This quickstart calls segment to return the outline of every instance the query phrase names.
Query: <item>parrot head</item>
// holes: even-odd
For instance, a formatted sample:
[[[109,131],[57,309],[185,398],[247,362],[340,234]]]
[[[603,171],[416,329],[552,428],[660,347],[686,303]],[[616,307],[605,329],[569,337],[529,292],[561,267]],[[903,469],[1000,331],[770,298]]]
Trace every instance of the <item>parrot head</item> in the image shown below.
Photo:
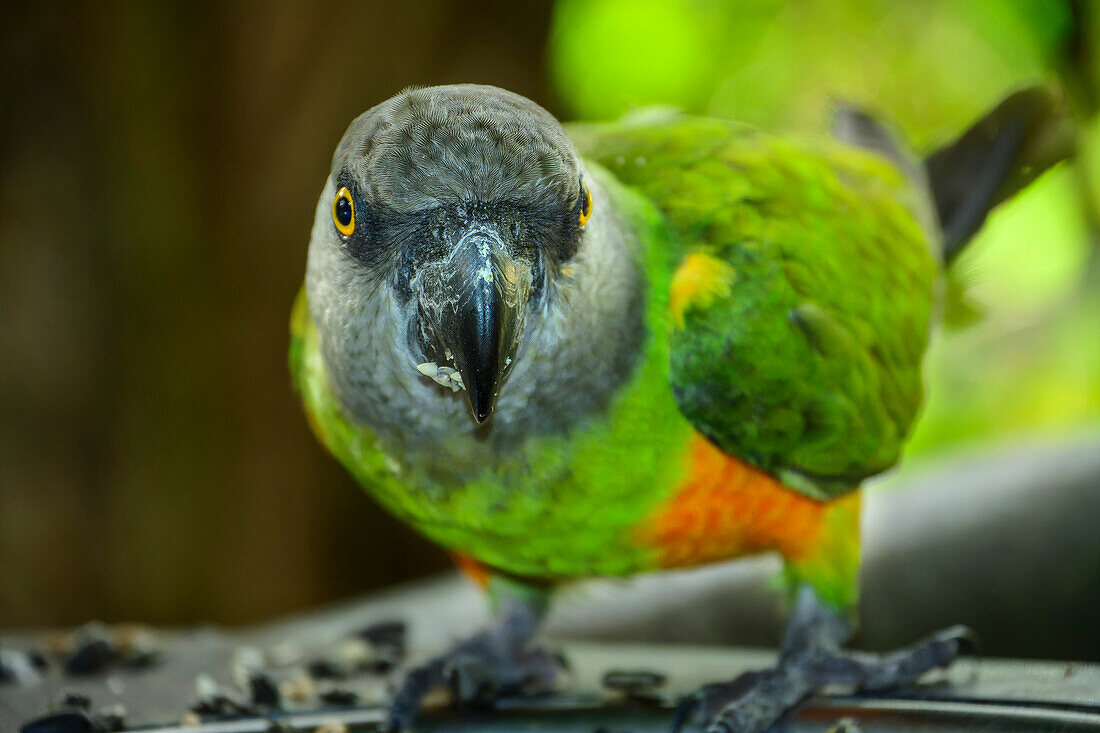
[[[367,423],[455,431],[457,409],[466,428],[493,421],[517,422],[523,412],[549,402],[583,404],[586,395],[562,395],[565,360],[587,355],[605,360],[623,338],[614,336],[601,348],[602,329],[628,317],[637,289],[637,273],[619,238],[590,223],[597,193],[570,139],[552,115],[523,97],[493,87],[463,85],[408,90],[367,111],[352,123],[336,150],[330,175],[317,207],[305,286],[330,377],[344,408]],[[608,258],[622,260],[618,274],[602,272]],[[597,314],[607,317],[603,327],[592,318]],[[610,369],[623,370],[613,357]]]

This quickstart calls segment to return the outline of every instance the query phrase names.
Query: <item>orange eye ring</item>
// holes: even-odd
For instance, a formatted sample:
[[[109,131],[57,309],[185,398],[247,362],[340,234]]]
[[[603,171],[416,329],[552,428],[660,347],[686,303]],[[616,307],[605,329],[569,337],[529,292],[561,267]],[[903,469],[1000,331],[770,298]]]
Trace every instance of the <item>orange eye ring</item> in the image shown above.
[[[591,216],[593,208],[593,198],[588,186],[582,182],[582,187],[585,198],[585,200],[582,204],[579,217],[579,226],[584,227],[589,220]]]
[[[335,226],[342,236],[349,237],[355,232],[355,208],[352,196],[347,187],[342,187],[337,193],[332,205],[332,217]]]

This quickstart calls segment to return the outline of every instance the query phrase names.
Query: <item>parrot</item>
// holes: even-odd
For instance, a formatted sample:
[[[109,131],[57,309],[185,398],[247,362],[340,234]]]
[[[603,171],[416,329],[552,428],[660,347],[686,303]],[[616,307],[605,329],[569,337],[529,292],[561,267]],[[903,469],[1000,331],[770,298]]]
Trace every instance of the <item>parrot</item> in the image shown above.
[[[1017,91],[953,142],[921,161],[889,127],[860,109],[840,107],[830,132],[819,137],[769,133],[738,122],[663,109],[640,109],[614,121],[564,125],[534,101],[494,86],[461,84],[407,89],[356,117],[340,140],[316,207],[302,286],[292,308],[289,367],[310,426],[320,442],[382,507],[449,551],[489,595],[491,625],[406,673],[395,694],[387,721],[391,730],[411,728],[427,693],[449,687],[457,704],[490,701],[501,695],[552,689],[562,661],[531,643],[556,592],[575,580],[685,568],[766,552],[779,552],[792,609],[776,666],[705,687],[680,705],[674,727],[698,719],[711,732],[764,731],[805,699],[834,684],[864,690],[893,690],[953,661],[970,639],[964,627],[941,630],[905,649],[880,655],[846,650],[858,608],[861,485],[896,464],[922,402],[921,361],[936,321],[943,270],[992,209],[1057,160],[1058,96],[1041,86]]]

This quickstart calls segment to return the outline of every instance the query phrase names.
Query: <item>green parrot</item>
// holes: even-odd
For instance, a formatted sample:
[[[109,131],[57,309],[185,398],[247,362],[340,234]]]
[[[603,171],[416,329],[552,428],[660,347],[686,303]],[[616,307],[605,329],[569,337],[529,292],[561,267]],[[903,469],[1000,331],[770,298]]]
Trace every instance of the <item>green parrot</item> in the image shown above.
[[[842,109],[827,140],[788,139],[725,120],[643,110],[616,122],[565,127],[531,100],[492,86],[458,85],[409,89],[358,116],[341,139],[316,208],[304,284],[293,309],[290,366],[312,428],[321,442],[383,507],[450,551],[489,591],[496,617],[490,628],[407,674],[389,715],[393,730],[411,726],[424,694],[448,683],[459,702],[551,686],[558,668],[553,656],[528,646],[555,587],[568,580],[685,567],[766,551],[781,552],[794,606],[777,667],[706,688],[684,705],[680,721],[699,717],[711,731],[761,731],[826,684],[879,690],[908,684],[930,668],[950,664],[967,635],[961,627],[942,631],[907,649],[880,657],[844,651],[858,597],[860,484],[895,464],[921,403],[921,361],[936,314],[936,294],[945,259],[976,231],[990,208],[1050,164],[1053,97],[1035,88],[1015,94],[959,140],[922,165],[866,114]]]

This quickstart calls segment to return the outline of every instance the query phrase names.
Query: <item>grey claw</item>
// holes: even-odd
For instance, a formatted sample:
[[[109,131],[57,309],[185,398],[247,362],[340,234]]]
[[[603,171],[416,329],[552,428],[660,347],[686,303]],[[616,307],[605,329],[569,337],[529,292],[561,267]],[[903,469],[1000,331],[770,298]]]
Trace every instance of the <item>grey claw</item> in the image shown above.
[[[460,706],[468,706],[491,699],[497,691],[497,687],[490,672],[481,661],[475,657],[468,655],[452,659],[445,669],[444,674],[454,702]]]

